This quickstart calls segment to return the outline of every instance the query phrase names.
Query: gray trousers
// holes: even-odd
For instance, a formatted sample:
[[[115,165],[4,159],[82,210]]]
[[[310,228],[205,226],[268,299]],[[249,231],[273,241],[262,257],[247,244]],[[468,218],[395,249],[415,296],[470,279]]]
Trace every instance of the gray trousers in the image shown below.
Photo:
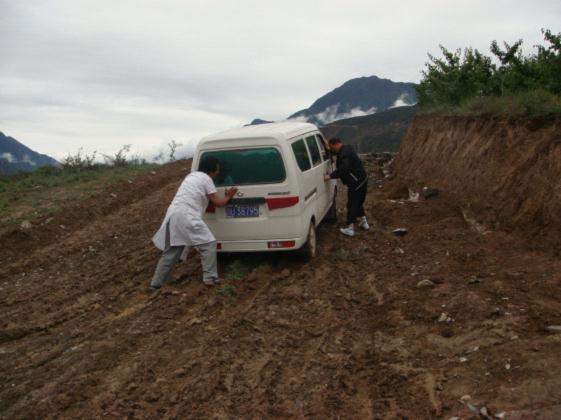
[[[159,260],[153,277],[150,286],[157,288],[161,287],[168,281],[172,271],[184,251],[188,253],[190,247],[180,246],[169,246],[169,223],[168,225],[166,235],[166,248],[163,252]],[[195,246],[201,257],[203,276],[203,281],[218,278],[217,267],[216,241]]]

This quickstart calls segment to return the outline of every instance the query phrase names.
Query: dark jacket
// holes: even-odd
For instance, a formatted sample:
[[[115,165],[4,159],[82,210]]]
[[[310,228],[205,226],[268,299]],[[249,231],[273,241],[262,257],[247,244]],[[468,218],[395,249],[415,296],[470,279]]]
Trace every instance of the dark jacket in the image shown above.
[[[344,185],[348,186],[351,189],[356,189],[362,186],[367,181],[367,175],[360,159],[350,145],[343,145],[336,156],[336,170],[329,175],[333,179],[340,178]]]

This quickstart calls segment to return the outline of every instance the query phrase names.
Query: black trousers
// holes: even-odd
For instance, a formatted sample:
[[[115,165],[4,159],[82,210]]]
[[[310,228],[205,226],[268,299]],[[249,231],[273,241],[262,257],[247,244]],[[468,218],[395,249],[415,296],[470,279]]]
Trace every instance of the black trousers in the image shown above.
[[[355,190],[351,188],[348,188],[347,199],[347,224],[349,225],[356,222],[357,218],[360,217],[365,216],[365,212],[363,206],[366,197],[367,191],[367,181],[365,181],[359,188]]]

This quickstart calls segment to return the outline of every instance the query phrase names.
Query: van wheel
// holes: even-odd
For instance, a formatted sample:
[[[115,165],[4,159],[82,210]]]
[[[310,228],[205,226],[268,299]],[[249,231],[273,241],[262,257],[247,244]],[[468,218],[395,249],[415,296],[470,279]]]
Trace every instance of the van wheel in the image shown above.
[[[309,227],[307,241],[301,249],[301,254],[307,258],[316,258],[317,248],[316,229],[312,220]]]

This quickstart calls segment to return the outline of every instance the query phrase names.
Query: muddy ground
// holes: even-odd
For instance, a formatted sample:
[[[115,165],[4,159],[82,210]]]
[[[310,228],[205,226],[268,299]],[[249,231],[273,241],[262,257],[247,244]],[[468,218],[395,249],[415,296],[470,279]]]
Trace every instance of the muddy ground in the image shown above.
[[[4,233],[0,240],[0,418],[349,418],[410,419],[493,416],[512,419],[561,418],[561,335],[547,331],[546,326],[561,324],[561,261],[552,255],[528,250],[527,239],[495,231],[480,233],[444,191],[426,201],[388,200],[395,183],[384,184],[373,158],[368,159],[372,178],[366,206],[373,228],[350,239],[339,234],[336,225],[322,225],[318,230],[319,256],[309,263],[292,254],[220,256],[220,264],[229,278],[225,287],[209,289],[201,285],[199,261],[196,256],[178,266],[173,279],[162,291],[150,296],[146,289],[159,255],[149,242],[189,165],[180,161],[115,188],[24,231]],[[391,233],[394,228],[408,228],[408,234],[399,238]]]

